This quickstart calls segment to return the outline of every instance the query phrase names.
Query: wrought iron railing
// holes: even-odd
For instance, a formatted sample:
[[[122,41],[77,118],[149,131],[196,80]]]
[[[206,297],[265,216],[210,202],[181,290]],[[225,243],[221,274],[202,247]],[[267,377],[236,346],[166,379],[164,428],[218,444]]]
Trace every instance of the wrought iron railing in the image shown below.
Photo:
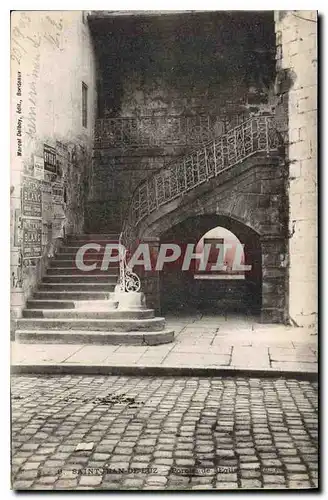
[[[123,243],[122,232],[119,239],[119,273],[118,284],[121,291],[128,292],[136,292],[140,291],[141,286],[141,282],[139,277],[133,270],[129,265],[127,261],[128,253],[127,247]]]
[[[199,115],[188,116],[164,115],[162,116],[124,117],[97,119],[95,127],[95,148],[150,147],[175,145],[179,146],[192,145],[201,145],[225,131],[225,123],[219,116]]]
[[[175,160],[162,168],[137,186],[131,199],[129,211],[124,223],[120,239],[121,243],[131,251],[136,244],[138,235],[137,227],[140,222],[162,206],[185,194],[191,190],[215,177],[251,156],[261,152],[268,154],[278,149],[278,137],[272,116],[260,115],[253,117],[203,146],[180,158]]]

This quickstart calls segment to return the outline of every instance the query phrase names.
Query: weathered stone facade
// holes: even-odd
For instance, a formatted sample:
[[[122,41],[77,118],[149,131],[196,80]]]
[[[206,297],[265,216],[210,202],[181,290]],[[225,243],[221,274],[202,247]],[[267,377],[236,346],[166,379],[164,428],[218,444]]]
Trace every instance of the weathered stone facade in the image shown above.
[[[47,266],[48,258],[61,232],[55,228],[64,220],[65,234],[80,234],[84,228],[84,209],[89,193],[96,102],[95,83],[96,73],[95,58],[88,26],[84,21],[80,11],[68,12],[18,12],[12,12],[11,75],[12,104],[11,193],[11,308],[13,317],[19,317],[27,299],[31,295]],[[36,258],[27,258],[23,240],[26,223],[41,229],[31,229],[31,238],[40,238],[41,250]],[[88,86],[87,116],[87,127],[82,125],[82,81]],[[47,151],[54,155],[54,163],[46,169]],[[30,179],[33,187],[25,187]],[[36,210],[30,210],[33,203]]]
[[[17,316],[42,275],[54,240],[53,223],[54,199],[47,183],[62,185],[60,203],[65,221],[66,234],[95,233],[120,233],[135,190],[140,183],[177,159],[199,149],[250,117],[262,114],[273,116],[280,137],[278,149],[259,148],[260,154],[246,154],[215,177],[210,179],[171,201],[156,205],[157,209],[136,224],[137,237],[150,243],[155,253],[160,242],[173,235],[197,242],[205,231],[219,225],[232,231],[245,246],[245,254],[254,266],[254,274],[247,275],[246,286],[233,294],[246,296],[251,285],[263,321],[306,325],[315,324],[317,291],[316,273],[317,137],[317,19],[314,11],[283,11],[279,12],[241,12],[163,13],[120,15],[93,11],[87,23],[81,12],[13,14],[12,75],[12,89],[15,96],[19,79],[23,95],[13,98],[12,121],[15,125],[13,134],[11,194],[12,258],[11,264],[13,313]],[[21,251],[22,187],[27,176],[41,185],[42,213],[36,216],[42,227],[42,256],[37,259],[26,259]],[[160,312],[163,292],[163,278],[157,270],[142,274],[143,287],[150,306]],[[45,157],[45,145],[56,154],[55,176],[45,182],[35,160]],[[82,123],[82,81],[88,86],[88,123],[86,128]],[[250,142],[262,134],[259,127]],[[210,293],[206,286],[197,295]],[[22,130],[22,144],[16,127]]]
[[[317,308],[317,13],[313,11],[280,11],[275,14],[277,49],[277,67],[278,81],[277,90],[284,107],[284,112],[288,122],[285,128],[286,152],[289,169],[288,193],[289,197],[289,288],[288,292],[289,308],[289,319],[293,324],[306,325],[316,324]],[[284,78],[278,77],[285,74]]]

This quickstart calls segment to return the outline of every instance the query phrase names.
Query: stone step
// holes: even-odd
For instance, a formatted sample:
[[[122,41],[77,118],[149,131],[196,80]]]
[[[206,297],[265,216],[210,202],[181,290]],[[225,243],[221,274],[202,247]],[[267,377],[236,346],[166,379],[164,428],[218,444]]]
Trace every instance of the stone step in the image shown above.
[[[39,300],[84,300],[105,300],[110,299],[113,293],[109,292],[91,291],[37,291],[33,293],[33,298]]]
[[[72,241],[65,242],[65,244],[59,248],[60,252],[64,251],[68,251],[75,252],[79,249],[85,245],[92,243],[93,244],[100,245],[101,249],[104,250],[106,246],[106,245],[110,244],[115,245],[113,244],[118,245],[119,242],[116,240],[100,240],[96,241],[86,240],[81,240],[76,242]],[[93,247],[89,249],[86,251],[91,251],[96,252],[97,250]]]
[[[123,319],[121,320],[130,319],[147,319],[154,318],[154,309],[124,310],[110,309],[108,305],[107,309],[99,310],[76,309],[69,310],[65,309],[64,310],[56,309],[23,309],[23,316],[25,318],[66,319],[95,319],[99,320],[104,319]]]
[[[102,240],[91,242],[93,241],[85,241],[81,240],[80,242],[68,242],[63,246],[58,249],[58,252],[62,252],[62,251],[70,249],[71,252],[75,252],[82,247],[87,244],[94,243],[100,245],[100,250],[104,251],[105,248],[107,244],[113,245],[118,245],[118,241],[102,241]],[[97,250],[93,247],[85,251],[89,252],[97,252]]]
[[[143,319],[61,319],[39,318],[22,318],[17,320],[17,324],[18,330],[89,330],[110,332],[111,331],[127,332],[132,331],[159,331],[164,329],[165,325],[165,319],[156,317],[157,318]]]
[[[76,246],[65,246],[60,248],[57,255],[64,254],[70,254],[75,255],[79,249],[83,248],[83,245],[80,245]],[[91,256],[99,254],[103,254],[106,250],[106,244],[100,246],[99,250],[92,248],[85,249],[84,256]],[[112,256],[113,255],[118,255],[118,247],[114,247],[111,251]]]
[[[72,241],[77,241],[84,240],[88,241],[93,240],[102,240],[100,239],[107,240],[118,240],[119,238],[119,234],[117,233],[93,233],[87,234],[89,233],[83,233],[85,234],[77,235],[67,235],[66,240]]]
[[[51,267],[47,269],[47,276],[53,276],[58,275],[67,276],[78,275],[82,273],[81,269],[70,267]],[[108,276],[109,270],[94,269],[90,271],[83,271],[83,274],[87,276]],[[114,267],[109,269],[111,271],[109,276],[114,276],[117,280],[118,272],[118,267],[116,270]]]
[[[153,345],[157,345],[174,342],[174,330],[168,330],[143,332],[131,331],[129,333],[119,332],[79,331],[39,330],[16,330],[16,341],[20,343],[37,343],[68,344],[117,345],[137,345],[142,346]],[[124,359],[122,359],[122,365],[124,365]]]
[[[80,283],[93,282],[97,281],[97,283],[107,283],[116,285],[117,281],[117,275],[102,274],[100,275],[88,275],[87,273],[81,274],[77,274],[69,275],[70,274],[62,275],[57,274],[55,275],[47,275],[43,277],[42,281],[45,283]]]
[[[94,282],[80,283],[62,283],[55,282],[51,283],[43,283],[39,284],[38,289],[40,291],[99,291],[114,291],[115,283],[98,283]]]
[[[93,260],[102,261],[104,257],[105,253],[103,251],[90,253],[92,252],[90,251],[88,252],[87,252],[83,255],[83,259],[78,258],[79,261]],[[75,262],[76,258],[76,252],[67,253],[61,252],[62,253],[57,253],[55,257],[56,260],[70,260],[74,262]]]
[[[108,299],[109,300],[101,300],[93,299],[92,301],[88,300],[77,300],[43,299],[28,299],[26,305],[27,309],[81,309],[86,308],[91,306],[96,308],[97,307],[102,308],[102,309],[106,307],[110,309],[117,307],[118,303],[117,301]]]
[[[68,259],[60,259],[56,260],[56,259],[52,260],[48,269],[52,268],[65,267],[69,267],[71,268],[78,269],[78,268],[76,264],[75,257],[72,257]],[[91,265],[92,263],[96,263],[97,265],[96,269],[101,267],[102,262],[102,258],[96,258],[92,259],[85,259],[84,262],[87,265]],[[110,262],[108,266],[105,266],[109,269],[118,269],[119,265],[115,262]]]

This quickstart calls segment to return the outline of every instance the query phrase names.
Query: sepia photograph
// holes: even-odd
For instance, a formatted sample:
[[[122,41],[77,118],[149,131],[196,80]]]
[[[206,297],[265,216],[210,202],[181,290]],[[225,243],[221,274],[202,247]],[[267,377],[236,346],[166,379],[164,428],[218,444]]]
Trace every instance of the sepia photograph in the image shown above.
[[[15,491],[152,491],[287,492],[320,490],[318,424],[318,152],[318,11],[310,10],[135,10],[14,10],[7,14],[10,25],[10,265],[10,340],[11,463],[9,488]]]

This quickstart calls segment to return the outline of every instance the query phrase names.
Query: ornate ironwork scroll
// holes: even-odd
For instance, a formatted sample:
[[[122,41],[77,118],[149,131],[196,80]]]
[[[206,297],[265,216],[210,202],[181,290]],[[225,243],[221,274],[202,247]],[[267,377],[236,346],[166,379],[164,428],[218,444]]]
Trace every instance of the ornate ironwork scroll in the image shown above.
[[[123,244],[122,232],[119,239],[119,258],[120,256],[119,263],[119,282],[118,280],[119,287],[122,292],[136,292],[140,291],[141,286],[141,282],[139,277],[132,269],[127,262],[127,254],[128,252],[126,248]]]

